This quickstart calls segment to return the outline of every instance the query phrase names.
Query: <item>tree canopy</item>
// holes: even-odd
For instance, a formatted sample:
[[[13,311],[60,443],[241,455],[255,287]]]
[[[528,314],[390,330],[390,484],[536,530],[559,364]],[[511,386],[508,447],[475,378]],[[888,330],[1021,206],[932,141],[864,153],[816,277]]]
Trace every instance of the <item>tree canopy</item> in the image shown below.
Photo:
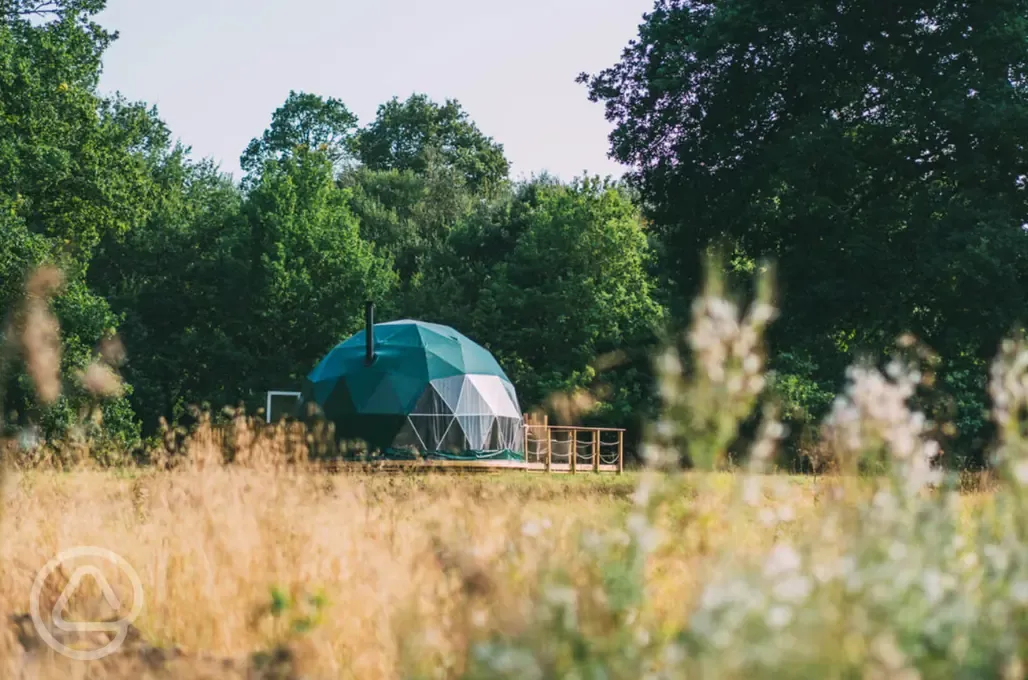
[[[340,169],[351,156],[358,119],[339,99],[323,98],[314,94],[291,91],[285,103],[274,112],[270,126],[261,136],[252,140],[240,158],[240,165],[244,172],[252,174],[260,170],[264,163],[271,159],[281,159],[301,151],[319,151]]]
[[[977,369],[995,352],[1000,336],[1022,317],[1026,299],[1028,196],[1025,185],[1028,132],[1028,26],[1025,3],[897,2],[882,7],[856,3],[659,0],[616,65],[592,77],[583,76],[593,100],[603,102],[612,124],[611,151],[615,158],[634,167],[631,176],[660,235],[683,296],[695,290],[701,251],[714,243],[748,262],[766,256],[776,259],[783,313],[772,337],[780,348],[804,354],[820,367],[813,377],[838,376],[856,352],[884,352],[899,334],[911,331],[942,353],[953,370]]]
[[[472,191],[485,193],[498,189],[508,176],[509,164],[504,155],[503,147],[481,132],[456,100],[449,100],[441,105],[433,102],[425,95],[415,94],[402,103],[396,98],[380,106],[375,120],[359,132],[357,140],[360,161],[369,169],[426,172],[434,166],[440,165],[458,172]]]
[[[949,396],[961,437],[954,450],[982,455],[985,365],[1003,334],[1021,324],[1028,295],[1028,0],[859,3],[657,0],[617,64],[580,80],[611,121],[610,154],[631,167],[625,182],[542,177],[512,182],[506,152],[455,100],[433,101],[423,93],[385,101],[363,126],[342,99],[293,89],[242,153],[240,183],[177,142],[155,108],[98,91],[104,53],[118,35],[96,23],[104,0],[0,0],[0,307],[6,332],[16,332],[27,272],[41,264],[58,265],[66,281],[51,303],[66,338],[63,397],[43,408],[32,404],[29,374],[8,364],[0,376],[5,423],[38,425],[51,439],[86,430],[105,443],[132,448],[164,419],[185,420],[190,405],[259,407],[267,390],[294,386],[327,350],[360,327],[363,300],[375,299],[384,318],[413,317],[450,324],[492,349],[516,383],[524,408],[547,407],[551,395],[590,388],[597,400],[584,419],[634,428],[655,412],[649,358],[662,328],[685,323],[707,253],[722,252],[731,274],[747,274],[766,258],[774,262],[782,315],[771,330],[773,380],[767,397],[781,399],[791,424],[816,426],[856,356],[889,353],[898,335],[913,332],[941,355],[940,386]],[[126,346],[125,390],[101,400],[102,418],[83,423],[94,401],[76,377],[116,333]]]

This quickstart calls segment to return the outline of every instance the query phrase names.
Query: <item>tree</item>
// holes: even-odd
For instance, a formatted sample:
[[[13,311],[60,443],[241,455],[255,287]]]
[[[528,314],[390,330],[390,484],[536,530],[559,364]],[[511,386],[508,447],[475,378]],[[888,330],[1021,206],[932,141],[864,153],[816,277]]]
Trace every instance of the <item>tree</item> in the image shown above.
[[[654,403],[647,362],[664,314],[652,297],[652,284],[646,272],[648,249],[638,212],[622,191],[589,178],[567,185],[545,178],[523,185],[513,197],[496,205],[484,207],[452,231],[443,250],[429,261],[420,305],[427,315],[466,331],[493,351],[518,387],[524,406],[544,405],[550,395],[606,385],[610,392],[590,415],[609,424],[625,424],[646,414]],[[614,353],[625,355],[618,369],[601,375],[596,365]]]
[[[368,169],[408,171],[424,175],[433,165],[450,168],[462,175],[470,192],[487,194],[497,191],[508,176],[509,164],[500,145],[482,133],[456,100],[448,100],[441,106],[424,95],[415,94],[402,103],[396,98],[379,107],[376,119],[358,133],[357,146],[360,160]]]
[[[91,20],[105,5],[99,0],[32,2],[18,0],[0,3],[0,281],[0,316],[15,318],[27,272],[42,264],[55,264],[65,272],[66,284],[52,303],[63,332],[62,372],[66,383],[60,400],[41,407],[33,404],[29,380],[23,371],[3,376],[8,406],[18,411],[17,422],[42,424],[45,436],[60,437],[79,425],[92,432],[95,447],[113,439],[127,445],[138,440],[138,428],[123,396],[103,403],[104,429],[98,433],[79,417],[90,398],[75,376],[95,356],[98,343],[113,332],[119,320],[106,301],[88,288],[86,276],[95,247],[107,235],[126,232],[153,208],[150,162],[167,147],[168,133],[153,111],[118,98],[102,99],[96,92],[102,53],[115,37]]]
[[[89,270],[89,284],[106,298],[123,319],[119,329],[129,355],[123,374],[134,387],[132,402],[147,435],[156,431],[160,417],[183,418],[189,405],[235,403],[245,396],[241,385],[246,375],[257,367],[241,347],[241,338],[251,330],[246,315],[249,277],[246,223],[241,217],[241,193],[213,163],[189,161],[186,149],[179,147],[151,169],[162,200],[146,221],[127,233],[108,236],[101,244]]]
[[[59,324],[61,344],[59,370],[62,387],[59,395],[51,404],[38,400],[32,381],[20,365],[9,362],[12,357],[2,355],[16,342],[7,344],[3,335],[9,332],[20,336],[26,322],[20,314],[28,276],[41,265],[52,264],[51,245],[46,237],[31,233],[18,220],[0,216],[0,321],[0,391],[2,397],[0,422],[21,426],[38,425],[44,437],[51,440],[63,439],[76,428],[92,440],[95,454],[112,444],[121,450],[138,444],[140,431],[127,400],[132,386],[123,386],[124,393],[100,401],[88,392],[81,379],[81,372],[98,357],[100,344],[114,334],[118,319],[105,300],[90,291],[80,274],[73,268],[65,267],[66,280],[51,304],[52,310]],[[82,417],[91,411],[99,416],[104,429],[95,428],[95,422]]]
[[[146,155],[167,146],[169,134],[154,112],[121,99],[103,100],[96,93],[102,53],[115,37],[89,20],[89,14],[71,11],[81,3],[67,3],[54,20],[39,25],[24,18],[10,18],[0,23],[0,200],[33,231],[52,237],[55,243],[78,260],[87,260],[90,250],[107,231],[125,231],[144,216],[150,205]]]
[[[363,166],[343,175],[342,184],[352,190],[350,206],[359,221],[362,236],[392,258],[405,291],[417,286],[425,259],[442,246],[452,226],[471,213],[475,200],[465,185],[464,178],[454,170],[446,167],[432,166],[421,175],[409,170],[371,170]]]
[[[7,20],[26,19],[50,19],[71,16],[93,15],[102,11],[106,4],[106,0],[0,0],[0,19]]]
[[[255,372],[249,385],[255,392],[298,383],[328,349],[357,330],[362,325],[364,300],[385,298],[396,284],[390,261],[376,253],[372,245],[361,239],[359,225],[349,208],[350,191],[339,187],[333,177],[331,163],[325,154],[303,150],[291,157],[266,163],[262,174],[249,195],[243,209],[248,226],[249,294],[251,309],[245,343],[248,352],[259,361],[260,370]]]
[[[256,173],[268,159],[281,159],[302,149],[323,153],[340,170],[351,156],[351,148],[358,120],[341,101],[333,98],[326,99],[314,94],[291,91],[285,103],[274,112],[270,126],[260,138],[254,138],[240,158],[241,168],[248,174]]]
[[[899,333],[913,332],[941,352],[952,372],[975,371],[1023,313],[1028,259],[1025,145],[1028,140],[1028,23],[1024,19],[1028,3],[896,2],[882,8],[856,3],[659,0],[618,64],[593,77],[583,76],[593,100],[605,102],[614,157],[635,167],[631,177],[663,237],[683,297],[695,292],[700,253],[713,243],[749,259],[768,256],[777,260],[783,312],[771,342],[820,368],[816,379],[841,379],[842,369],[858,352],[884,353]],[[980,402],[966,406],[981,425]]]

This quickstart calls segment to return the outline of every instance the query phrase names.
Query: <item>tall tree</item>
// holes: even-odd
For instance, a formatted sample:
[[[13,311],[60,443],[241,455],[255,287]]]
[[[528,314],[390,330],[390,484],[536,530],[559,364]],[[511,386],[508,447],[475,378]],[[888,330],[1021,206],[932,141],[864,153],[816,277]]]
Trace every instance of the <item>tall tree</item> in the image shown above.
[[[422,175],[432,166],[439,165],[455,170],[463,177],[469,189],[476,194],[497,191],[508,176],[509,164],[504,155],[503,147],[482,133],[456,100],[448,100],[441,106],[422,94],[415,94],[402,103],[396,98],[379,107],[376,119],[358,133],[357,142],[360,161],[371,170],[409,170]]]
[[[62,435],[79,423],[79,414],[88,396],[74,377],[95,355],[98,343],[113,331],[119,320],[106,301],[89,290],[85,277],[96,246],[107,235],[126,233],[154,208],[154,184],[148,171],[154,159],[167,149],[168,133],[153,111],[117,98],[105,100],[96,93],[102,54],[116,35],[101,28],[91,19],[106,4],[99,0],[55,0],[51,2],[9,1],[0,4],[0,279],[0,315],[9,316],[15,311],[27,270],[44,263],[57,264],[66,272],[66,284],[52,305],[61,323],[65,348],[61,366],[67,384],[60,399],[46,408],[33,407],[24,373],[5,376],[9,406],[18,410],[20,423],[29,418],[45,426],[46,435]],[[128,443],[139,435],[125,402],[117,398],[104,405],[106,432]]]
[[[361,238],[359,224],[349,208],[350,192],[336,184],[330,160],[324,153],[302,150],[293,156],[264,164],[264,172],[252,190],[243,208],[248,227],[250,320],[245,342],[251,356],[259,358],[260,371],[256,371],[249,387],[257,391],[297,384],[326,351],[359,328],[363,318],[363,302],[367,299],[385,299],[396,283],[391,263]]]
[[[687,295],[695,291],[700,252],[714,242],[747,258],[770,256],[777,260],[784,313],[771,338],[777,346],[805,354],[800,363],[818,366],[818,379],[837,375],[857,351],[883,352],[902,331],[914,332],[943,353],[954,376],[968,369],[982,378],[980,364],[995,351],[1000,336],[1024,314],[1028,268],[1028,194],[1024,179],[1028,172],[1028,1],[1013,0],[989,3],[910,0],[879,5],[798,0],[788,2],[659,0],[616,66],[583,80],[616,127],[610,138],[613,156],[635,167],[632,178],[667,242],[670,265]],[[976,416],[980,401],[962,415]]]
[[[256,173],[268,159],[281,159],[302,149],[321,152],[340,170],[351,157],[353,138],[357,128],[358,119],[340,100],[307,93],[291,91],[285,103],[274,112],[271,124],[261,137],[252,140],[240,158],[241,168],[248,174]]]

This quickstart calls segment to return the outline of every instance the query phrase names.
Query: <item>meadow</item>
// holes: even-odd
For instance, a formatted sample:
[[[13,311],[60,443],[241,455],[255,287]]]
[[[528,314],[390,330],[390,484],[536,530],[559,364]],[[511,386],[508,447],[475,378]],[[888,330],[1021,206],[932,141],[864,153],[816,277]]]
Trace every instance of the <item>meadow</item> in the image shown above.
[[[612,626],[604,599],[604,541],[622,540],[641,475],[607,476],[481,475],[328,475],[225,468],[196,471],[115,473],[99,471],[17,473],[6,479],[0,537],[0,604],[6,614],[27,613],[29,589],[39,567],[59,551],[78,545],[103,546],[116,552],[139,572],[146,604],[135,624],[142,638],[100,662],[67,661],[39,644],[24,652],[10,630],[3,640],[10,678],[18,667],[37,669],[52,663],[53,677],[139,676],[144,668],[158,677],[225,677],[227,660],[233,664],[228,677],[245,677],[266,658],[287,652],[275,677],[448,677],[468,672],[473,647],[494,635],[525,635],[546,624],[537,620],[540,598],[583,596],[582,627]],[[756,556],[810,528],[826,485],[803,478],[781,478],[785,496],[767,499],[742,517],[730,518],[732,476],[715,474],[683,477],[675,488],[680,498],[656,524],[671,539],[649,560],[648,596],[637,614],[652,631],[681,627],[718,555]],[[85,581],[72,602],[82,620],[96,620],[99,593]],[[43,609],[48,612],[64,584],[57,574]],[[151,654],[149,647],[181,650],[181,657]],[[559,571],[564,572],[560,589],[547,582]]]
[[[229,438],[215,438],[207,425],[141,466],[46,450],[34,459],[8,452],[0,522],[0,607],[10,623],[0,644],[7,677],[70,678],[895,678],[1023,677],[1028,625],[1028,526],[1023,509],[1028,475],[1028,344],[1016,337],[1005,342],[993,366],[989,390],[997,432],[990,472],[975,479],[940,467],[937,428],[917,408],[917,393],[932,380],[917,344],[904,338],[886,366],[856,365],[822,430],[826,464],[819,475],[796,477],[776,473],[773,454],[784,432],[772,405],[764,404],[763,330],[776,314],[762,294],[745,310],[712,282],[694,307],[687,363],[671,345],[657,360],[663,410],[646,434],[642,469],[619,476],[513,473],[489,475],[330,473],[318,467],[308,440],[289,441],[284,425],[260,429],[241,418]],[[78,661],[54,653],[26,613],[34,575],[57,552],[80,545],[100,546],[118,553],[138,573],[144,606],[117,652],[98,660]],[[57,608],[71,574],[58,568],[41,584],[40,612],[62,611],[64,620],[103,621],[121,619],[132,598],[120,597],[120,611],[105,610],[96,582],[83,580],[70,599]],[[70,649],[96,649],[107,643],[110,633],[71,634],[44,615],[48,633]],[[762,421],[744,459],[727,456],[745,418],[759,406]],[[106,575],[119,593],[131,595],[126,575],[112,568]]]

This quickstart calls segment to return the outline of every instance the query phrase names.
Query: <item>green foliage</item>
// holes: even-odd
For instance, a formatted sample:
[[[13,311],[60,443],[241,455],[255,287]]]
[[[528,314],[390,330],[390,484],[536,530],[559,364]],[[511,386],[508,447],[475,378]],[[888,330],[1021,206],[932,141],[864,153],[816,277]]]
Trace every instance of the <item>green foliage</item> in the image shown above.
[[[322,591],[294,595],[279,587],[271,587],[269,602],[255,611],[251,620],[254,628],[270,623],[270,632],[266,633],[266,649],[252,654],[251,659],[253,670],[263,678],[287,680],[296,677],[295,659],[290,647],[302,636],[309,633],[322,622],[328,600]]]
[[[618,64],[587,80],[592,99],[606,103],[607,118],[616,125],[610,141],[614,157],[637,168],[631,176],[665,244],[666,264],[688,300],[699,282],[698,254],[712,243],[749,258],[774,258],[783,297],[783,321],[771,335],[774,348],[812,358],[817,367],[806,379],[826,385],[859,353],[882,354],[902,332],[912,332],[949,360],[963,356],[986,357],[1024,312],[1027,243],[1024,151],[1028,136],[1028,23],[1024,1],[981,4],[898,2],[881,11],[862,4],[769,3],[745,0],[717,3],[659,0]]]
[[[301,150],[322,152],[335,166],[342,167],[350,157],[357,125],[357,117],[339,100],[332,98],[326,99],[314,94],[291,91],[285,103],[273,113],[271,125],[260,137],[252,140],[240,158],[241,168],[250,175],[257,174],[268,160],[276,159],[280,160]]]
[[[325,351],[357,330],[362,325],[364,300],[386,298],[396,282],[389,260],[378,255],[372,246],[361,238],[358,223],[349,208],[349,191],[336,185],[329,159],[321,153],[301,152],[292,157],[266,163],[263,175],[253,188],[243,209],[249,227],[248,242],[250,264],[249,293],[256,304],[249,318],[251,329],[261,328],[261,333],[248,332],[245,341],[248,352],[262,363],[260,381],[252,386],[299,383]]]
[[[155,432],[160,417],[183,418],[188,404],[214,403],[233,404],[243,397],[240,384],[247,373],[256,369],[239,341],[249,331],[245,313],[248,297],[247,226],[240,214],[242,200],[238,189],[210,163],[190,163],[183,149],[176,149],[152,168],[160,199],[148,219],[126,234],[105,238],[89,268],[89,282],[124,317],[119,330],[130,357],[123,373],[135,389],[131,401],[147,432]]]
[[[489,193],[500,189],[507,178],[509,166],[501,145],[484,135],[470,119],[456,100],[448,100],[441,106],[424,95],[415,94],[402,103],[396,98],[379,107],[376,119],[359,133],[357,139],[358,154],[361,163],[371,170],[410,170],[417,174],[426,173],[433,166],[447,167],[462,176],[468,188],[474,193]]]
[[[151,112],[120,100],[104,101],[96,93],[101,55],[114,36],[67,7],[55,20],[40,24],[22,18],[0,22],[0,204],[23,221],[30,230],[54,238],[54,246],[80,257],[88,252],[106,232],[128,230],[148,210],[149,177],[146,171],[145,153],[166,143],[168,133]]]
[[[362,237],[393,258],[398,276],[407,289],[419,279],[426,258],[439,249],[453,226],[471,212],[474,201],[462,175],[450,168],[433,164],[422,174],[409,170],[373,170],[362,167],[345,174],[341,183],[352,190],[350,205],[359,222]]]

